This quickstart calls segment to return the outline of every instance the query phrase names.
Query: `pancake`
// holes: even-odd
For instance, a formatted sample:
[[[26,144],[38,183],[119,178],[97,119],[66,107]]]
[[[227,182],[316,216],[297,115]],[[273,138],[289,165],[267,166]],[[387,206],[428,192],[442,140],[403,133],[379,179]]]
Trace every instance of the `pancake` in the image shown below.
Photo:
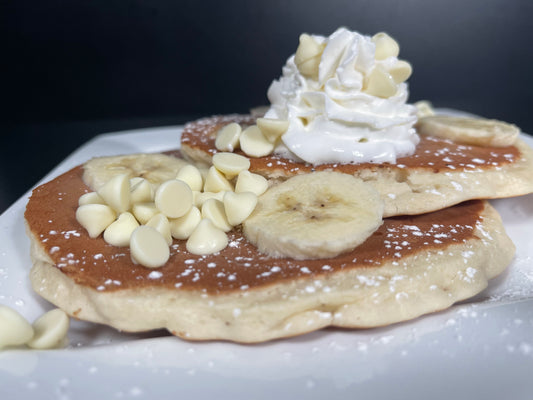
[[[524,195],[533,192],[533,181],[530,176],[533,169],[533,150],[519,138],[513,146],[503,147],[478,146],[459,144],[443,139],[423,135],[414,155],[399,158],[396,164],[383,163],[343,164],[325,164],[316,166],[296,162],[274,155],[251,159],[250,171],[260,174],[271,180],[272,184],[298,174],[319,170],[333,170],[355,175],[374,186],[380,193],[385,205],[383,216],[410,215],[434,211],[471,199],[492,199]],[[255,117],[247,115],[231,115],[206,118],[187,124],[184,129],[181,139],[181,151],[188,160],[210,164],[212,155],[217,152],[214,142],[217,131],[231,121],[246,125],[254,124]]]
[[[350,252],[328,259],[299,261],[265,256],[248,243],[238,228],[228,232],[229,244],[224,250],[211,255],[195,256],[185,250],[185,241],[173,240],[169,262],[159,269],[148,269],[132,262],[129,248],[111,246],[100,237],[91,239],[75,218],[79,196],[91,190],[83,181],[83,166],[79,166],[33,190],[25,212],[27,232],[31,240],[32,269],[30,275],[32,286],[38,294],[76,318],[108,325],[120,330],[135,332],[166,328],[174,335],[191,340],[219,339],[246,343],[259,342],[301,334],[330,326],[349,328],[369,328],[403,321],[445,308],[482,291],[487,285],[487,281],[502,272],[512,259],[514,248],[496,211],[486,201],[469,201],[440,211],[414,216],[387,218],[379,229],[361,245]]]

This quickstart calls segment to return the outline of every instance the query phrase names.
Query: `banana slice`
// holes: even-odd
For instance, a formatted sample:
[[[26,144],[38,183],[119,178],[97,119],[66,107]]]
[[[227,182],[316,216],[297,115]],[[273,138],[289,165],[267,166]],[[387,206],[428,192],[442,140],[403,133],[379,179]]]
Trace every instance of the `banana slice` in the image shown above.
[[[504,147],[513,145],[519,135],[520,130],[517,126],[496,120],[479,118],[459,117],[455,117],[440,115],[433,115],[420,118],[416,126],[419,133],[430,136],[434,136],[449,139],[455,142],[471,145],[483,146]]]
[[[165,181],[175,178],[180,169],[188,164],[186,161],[172,156],[156,153],[151,154],[135,154],[120,156],[101,157],[92,159],[85,163],[83,177],[84,182],[95,191],[97,190],[113,177],[122,174],[128,174],[129,178],[136,177],[142,177],[156,186]]]
[[[257,206],[251,216],[243,222],[243,231],[249,241],[258,247],[260,251],[275,257],[288,257],[296,259],[312,259],[329,258],[350,250],[362,243],[382,224],[383,205],[378,192],[372,187],[361,180],[350,175],[336,172],[317,172],[293,177],[271,188],[259,197]]]

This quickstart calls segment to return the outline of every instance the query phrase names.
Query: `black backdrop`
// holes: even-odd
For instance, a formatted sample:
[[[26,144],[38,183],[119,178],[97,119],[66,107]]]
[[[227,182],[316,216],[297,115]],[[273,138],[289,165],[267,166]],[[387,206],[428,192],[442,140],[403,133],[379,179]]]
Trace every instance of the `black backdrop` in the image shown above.
[[[217,113],[244,112],[249,108],[266,102],[266,90],[272,79],[278,77],[285,59],[295,51],[300,32],[328,35],[341,25],[368,35],[387,30],[401,45],[401,57],[410,61],[415,69],[410,81],[410,100],[430,99],[436,106],[456,108],[515,123],[527,132],[533,132],[532,24],[533,2],[526,0],[407,0],[208,1],[135,0],[39,1],[11,0],[0,4],[2,95],[4,100],[2,108],[0,154],[0,212],[20,196],[77,147],[97,134],[116,130],[182,123],[189,119]]]

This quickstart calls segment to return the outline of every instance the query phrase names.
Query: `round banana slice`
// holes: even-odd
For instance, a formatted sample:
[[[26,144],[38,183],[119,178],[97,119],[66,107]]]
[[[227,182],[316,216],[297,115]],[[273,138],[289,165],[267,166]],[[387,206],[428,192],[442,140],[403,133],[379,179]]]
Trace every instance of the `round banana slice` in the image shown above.
[[[295,259],[312,259],[329,258],[350,250],[362,243],[382,224],[383,203],[378,192],[372,187],[354,176],[336,172],[325,171],[295,176],[271,188],[259,197],[257,206],[251,216],[243,222],[243,230],[246,238],[262,252],[275,257],[289,257]]]
[[[83,181],[91,188],[96,191],[113,177],[122,174],[128,174],[129,178],[136,177],[142,177],[151,183],[157,186],[161,183],[170,179],[174,179],[181,168],[188,164],[186,161],[172,156],[156,153],[136,154],[118,156],[99,157],[87,161],[84,165]]]
[[[419,133],[425,135],[449,139],[457,143],[480,146],[495,147],[506,147],[514,144],[521,131],[517,126],[496,120],[479,118],[461,117],[456,117],[441,115],[433,115],[420,118],[416,126]]]

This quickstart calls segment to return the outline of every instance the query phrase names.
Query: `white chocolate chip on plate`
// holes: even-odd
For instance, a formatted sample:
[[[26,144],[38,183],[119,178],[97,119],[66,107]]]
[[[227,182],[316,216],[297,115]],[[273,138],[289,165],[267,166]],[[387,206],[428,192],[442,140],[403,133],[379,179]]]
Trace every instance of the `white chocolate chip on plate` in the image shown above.
[[[188,184],[192,191],[198,191],[202,190],[203,186],[203,179],[202,175],[200,171],[196,166],[190,164],[181,168],[176,177],[176,179],[183,181]]]
[[[299,44],[295,54],[295,63],[299,64],[306,61],[310,59],[321,55],[324,49],[324,45],[318,43],[311,35],[304,33],[299,36]]]
[[[128,174],[121,174],[113,177],[100,188],[98,189],[98,193],[110,207],[114,209],[118,213],[124,212],[128,210],[130,206],[130,183]]]
[[[257,202],[257,197],[254,193],[250,192],[237,193],[231,192],[226,192],[223,201],[225,213],[229,224],[235,226],[240,224],[252,213],[256,206]]]
[[[215,226],[210,219],[202,219],[196,228],[192,233],[186,243],[186,247],[189,252],[194,254],[201,255],[211,254],[220,251],[226,247],[228,243],[227,235],[220,229]]]
[[[246,155],[254,157],[262,157],[268,155],[272,153],[274,149],[274,144],[269,141],[263,134],[257,125],[252,125],[247,128],[241,133],[240,142],[241,149]]]
[[[247,192],[251,192],[259,196],[265,192],[268,188],[268,183],[267,179],[262,176],[258,174],[252,173],[248,171],[243,171],[238,175],[235,187],[235,193]]]
[[[299,38],[299,45],[295,54],[294,61],[298,69],[303,76],[313,79],[318,79],[319,67],[321,56],[325,46],[315,41],[313,37],[307,34],[302,34]]]
[[[412,72],[412,67],[410,63],[406,61],[402,60],[398,60],[397,63],[387,70],[397,84],[404,82],[411,76]]]
[[[210,219],[215,226],[225,232],[232,230],[232,225],[229,223],[225,213],[224,206],[223,202],[219,200],[213,199],[208,199],[203,205],[201,211],[202,218],[206,219]]]
[[[259,128],[268,141],[274,144],[280,136],[281,137],[287,130],[289,126],[289,121],[269,118],[257,118],[256,123]]]
[[[117,219],[106,228],[103,236],[105,241],[109,244],[119,247],[129,246],[130,238],[132,233],[139,225],[135,217],[129,212],[124,212],[119,215]]]
[[[146,226],[138,226],[131,235],[130,246],[132,260],[148,268],[157,268],[163,266],[168,260],[170,256],[170,251],[166,241],[162,234],[152,227]]]
[[[166,216],[161,213],[158,213],[151,218],[145,225],[153,228],[157,230],[164,237],[169,247],[172,243],[171,227],[169,220]]]
[[[233,191],[233,187],[231,183],[224,175],[223,173],[218,170],[212,165],[209,170],[205,179],[204,188],[204,192],[212,192],[229,191]]]
[[[63,344],[69,327],[69,318],[65,312],[60,309],[54,309],[39,317],[33,324],[33,328],[35,333],[32,339],[26,344],[30,347],[36,349],[49,349],[56,348]]]
[[[193,202],[195,207],[201,208],[204,203],[209,199],[213,198],[222,201],[223,197],[226,192],[227,191],[213,192],[202,192],[197,191],[193,192]]]
[[[174,218],[181,217],[191,209],[193,201],[192,191],[188,184],[182,181],[175,179],[164,182],[160,185],[155,194],[155,205],[164,215],[170,218]]]
[[[80,196],[78,200],[78,204],[79,206],[87,204],[105,204],[105,202],[103,198],[95,192],[90,192],[84,194]]]
[[[34,330],[27,320],[17,312],[9,307],[0,304],[0,349],[9,346],[15,346],[24,344],[31,340],[34,334]]]
[[[76,219],[87,231],[91,238],[96,238],[115,220],[116,214],[112,208],[106,205],[100,204],[84,204],[86,205],[79,206],[76,211]]]
[[[218,150],[223,151],[227,151],[232,152],[239,147],[239,141],[242,129],[240,125],[236,123],[231,123],[221,128],[217,133],[215,141],[215,146]]]
[[[382,98],[387,98],[392,96],[396,93],[398,89],[396,83],[390,74],[382,67],[378,65],[372,71],[368,77],[366,83],[365,87],[364,92],[371,95]]]
[[[227,179],[231,179],[239,174],[241,171],[248,170],[250,166],[250,161],[248,158],[238,154],[225,152],[217,153],[212,157],[213,165],[216,169],[224,174]]]
[[[143,203],[150,202],[154,200],[154,189],[151,183],[147,180],[143,178],[134,178],[130,180],[130,200],[132,204],[139,203]]]
[[[399,45],[394,39],[384,32],[376,33],[372,38],[373,43],[374,42],[376,47],[375,52],[375,60],[383,60],[389,57],[397,57],[399,54]]]
[[[130,178],[130,188],[131,188],[140,182],[146,179],[144,178],[139,176],[135,176]]]
[[[174,219],[170,219],[170,228],[172,237],[179,239],[188,239],[196,227],[202,219],[200,210],[194,205],[184,216]]]
[[[160,212],[153,202],[143,203],[134,204],[132,208],[132,212],[135,217],[141,224],[145,224],[155,215]]]

